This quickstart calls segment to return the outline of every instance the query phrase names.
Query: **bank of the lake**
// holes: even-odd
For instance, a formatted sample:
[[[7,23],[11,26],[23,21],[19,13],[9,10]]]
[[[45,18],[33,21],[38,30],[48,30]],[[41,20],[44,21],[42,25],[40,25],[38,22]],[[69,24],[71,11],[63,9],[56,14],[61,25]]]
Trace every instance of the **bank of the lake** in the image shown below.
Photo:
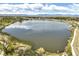
[[[33,49],[31,51],[28,52],[28,51],[26,52],[27,54],[26,55],[62,55],[63,52],[62,53],[57,52],[57,53],[50,53],[50,52],[48,52],[47,51],[45,52],[44,48],[41,47],[41,48],[34,50]],[[67,53],[69,53],[70,54],[71,53],[71,50],[70,51],[71,47],[70,47],[70,41],[69,44],[67,45],[68,48],[67,48],[65,52],[67,52],[67,53],[65,53],[65,55],[69,55]],[[11,21],[13,21],[13,22],[9,22],[9,23],[7,23],[7,25],[3,26],[3,28],[6,27],[7,25],[9,25],[17,21],[14,21],[10,19]],[[66,21],[67,23],[69,22],[72,23],[73,22],[75,24],[74,21]],[[9,55],[16,55],[16,53],[13,53],[13,54],[12,53],[11,54],[9,53]],[[3,34],[0,34],[0,35],[2,35],[2,37],[4,37],[4,35],[7,36],[7,34],[5,34],[3,35]],[[3,21],[3,25],[7,22]],[[25,45],[29,45],[29,44],[24,43]],[[16,39],[12,41],[15,41],[18,42],[18,41],[16,41]],[[22,42],[19,43],[19,44],[22,44]],[[22,55],[23,51],[21,52]],[[4,40],[1,40],[1,41],[4,41]],[[10,41],[11,43],[13,42]],[[69,49],[68,51],[67,49]],[[7,49],[6,51],[8,51]],[[74,35],[71,33],[71,34]],[[12,36],[9,36],[12,37]],[[0,24],[2,23],[2,22]],[[10,39],[8,38],[10,40]],[[36,51],[36,50],[38,50]],[[2,20],[1,20],[2,21]],[[76,22],[76,21],[75,21]],[[70,30],[71,31],[71,30]],[[73,32],[73,31],[72,31]],[[0,37],[1,37],[1,36]],[[5,40],[6,40],[6,39]],[[71,39],[72,40],[72,39]],[[3,46],[3,45],[2,46]],[[3,50],[4,51],[4,50]],[[3,52],[2,52],[3,53]],[[19,54],[19,53],[18,53]],[[7,55],[8,55],[8,54]]]

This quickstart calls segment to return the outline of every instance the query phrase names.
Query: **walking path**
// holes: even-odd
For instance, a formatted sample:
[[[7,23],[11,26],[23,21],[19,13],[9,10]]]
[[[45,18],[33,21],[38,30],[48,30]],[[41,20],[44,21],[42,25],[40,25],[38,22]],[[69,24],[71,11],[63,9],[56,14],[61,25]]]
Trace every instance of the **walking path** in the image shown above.
[[[74,34],[73,39],[71,43],[72,51],[72,55],[75,56],[79,56],[79,29],[77,27],[74,31]]]

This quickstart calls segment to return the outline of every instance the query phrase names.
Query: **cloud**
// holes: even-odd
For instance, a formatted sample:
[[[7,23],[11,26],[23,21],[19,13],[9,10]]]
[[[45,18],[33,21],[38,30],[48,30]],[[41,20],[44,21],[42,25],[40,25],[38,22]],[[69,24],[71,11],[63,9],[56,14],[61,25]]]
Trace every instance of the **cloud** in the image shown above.
[[[73,6],[79,7],[79,3],[73,3],[72,7]]]
[[[74,3],[70,5],[70,9],[75,10],[73,11],[79,13],[79,3]]]
[[[79,0],[0,0],[0,3],[79,3]]]
[[[30,6],[28,7],[32,9],[36,8],[36,9],[44,7],[43,6],[43,5],[39,3],[35,3],[37,4],[27,4]]]
[[[63,6],[51,5],[50,6],[46,5],[46,6],[42,8],[43,10],[54,11],[62,11],[69,12],[73,12],[73,10],[67,7]]]
[[[79,4],[74,4],[70,3],[69,5],[63,3],[63,5],[61,2],[62,5],[50,3],[51,4],[45,3],[46,4],[40,3],[30,3],[16,4],[10,4],[6,3],[8,4],[0,4],[0,14],[23,14],[32,15],[45,14],[63,14],[61,15],[67,14],[71,14],[71,15],[75,14],[79,14]]]

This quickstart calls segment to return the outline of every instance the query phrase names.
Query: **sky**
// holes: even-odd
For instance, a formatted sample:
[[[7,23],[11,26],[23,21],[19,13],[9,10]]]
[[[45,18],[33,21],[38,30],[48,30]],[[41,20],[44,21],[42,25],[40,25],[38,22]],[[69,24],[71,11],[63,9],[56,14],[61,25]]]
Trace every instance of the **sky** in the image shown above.
[[[0,3],[30,3],[28,2],[35,3],[65,3],[63,2],[68,3],[79,3],[79,0],[0,0]]]
[[[79,3],[0,3],[0,14],[20,14],[33,15],[38,15],[43,14],[54,15],[58,14],[63,15],[79,15]]]

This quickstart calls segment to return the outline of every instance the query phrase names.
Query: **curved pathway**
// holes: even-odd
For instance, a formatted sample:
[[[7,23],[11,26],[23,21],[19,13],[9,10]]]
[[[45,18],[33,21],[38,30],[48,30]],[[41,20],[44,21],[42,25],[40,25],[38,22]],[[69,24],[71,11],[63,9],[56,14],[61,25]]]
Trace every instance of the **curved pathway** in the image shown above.
[[[71,43],[72,53],[73,56],[79,56],[79,29],[77,27],[74,31],[74,34],[73,39]]]

